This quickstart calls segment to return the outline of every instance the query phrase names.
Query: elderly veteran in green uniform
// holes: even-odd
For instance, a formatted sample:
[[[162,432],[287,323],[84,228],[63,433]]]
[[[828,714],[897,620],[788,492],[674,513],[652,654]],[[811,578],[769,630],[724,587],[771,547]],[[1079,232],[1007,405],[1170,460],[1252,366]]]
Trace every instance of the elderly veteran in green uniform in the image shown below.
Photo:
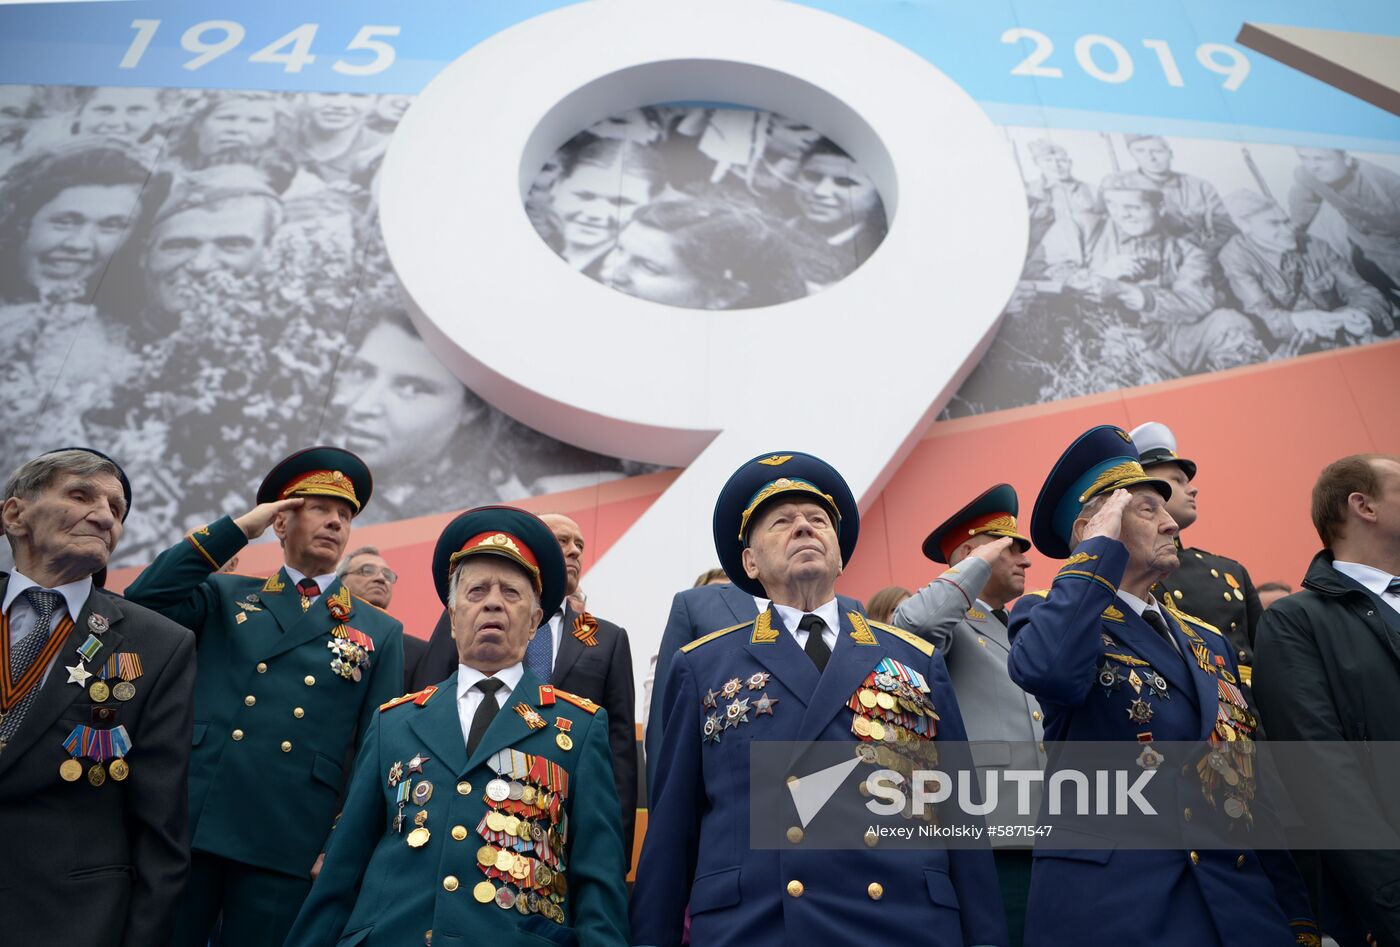
[[[356,455],[335,447],[315,447],[294,454],[272,469],[257,492],[258,506],[235,520],[226,516],[195,531],[156,559],[126,591],[126,596],[194,630],[198,640],[193,745],[189,782],[192,859],[191,877],[177,914],[174,945],[204,945],[221,913],[223,944],[281,944],[310,888],[312,868],[327,841],[344,784],[346,766],[379,705],[402,688],[402,628],[399,622],[349,593],[334,573],[349,540],[351,521],[368,500],[372,487],[370,472]],[[215,572],[271,525],[282,545],[286,564],[267,580]]]
[[[978,770],[1044,770],[1042,713],[1036,700],[1010,680],[1006,666],[1011,647],[1006,606],[1024,593],[1030,539],[1018,531],[1018,497],[1009,483],[989,488],[933,530],[923,542],[922,551],[928,560],[952,566],[897,607],[891,623],[931,641],[946,662]],[[1009,835],[992,838],[1012,946],[1021,944],[1031,870],[1031,853],[1027,843]],[[1029,820],[1017,817],[1015,794],[1002,793],[996,810],[987,816],[988,825],[1027,824]],[[1031,817],[1038,811],[1040,792],[1038,783],[1030,788]]]
[[[1178,526],[1176,542],[1180,567],[1153,586],[1153,594],[1160,599],[1170,598],[1172,605],[1214,627],[1229,641],[1239,668],[1239,677],[1246,686],[1252,682],[1253,644],[1262,609],[1257,591],[1245,567],[1235,560],[1197,548],[1184,546],[1180,533],[1197,522],[1197,463],[1177,455],[1177,442],[1173,433],[1164,423],[1153,421],[1142,424],[1130,432],[1141,463],[1148,476],[1166,481],[1172,488],[1165,507]]]
[[[552,530],[530,512],[492,505],[461,514],[445,528],[434,551],[433,574],[439,596],[447,607],[460,663],[457,672],[442,684],[387,702],[370,726],[319,878],[286,942],[287,947],[401,947],[416,944],[577,944],[583,947],[619,947],[628,943],[625,866],[618,801],[612,775],[606,713],[590,701],[551,686],[524,667],[526,648],[544,619],[562,604],[566,581],[562,552]]]

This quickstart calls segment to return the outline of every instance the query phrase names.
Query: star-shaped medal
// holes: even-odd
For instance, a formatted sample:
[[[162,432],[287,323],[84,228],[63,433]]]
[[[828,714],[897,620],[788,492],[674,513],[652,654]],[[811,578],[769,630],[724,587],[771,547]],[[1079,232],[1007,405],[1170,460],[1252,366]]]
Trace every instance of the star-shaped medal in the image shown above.
[[[423,773],[423,764],[431,760],[420,753],[415,755],[408,761],[406,771],[408,774]]]
[[[739,678],[733,678],[726,682],[722,687],[721,694],[725,699],[733,699],[739,692],[742,686],[741,682]]]
[[[395,761],[389,769],[387,781],[389,787],[393,788],[397,787],[404,775],[403,763],[399,761]]]
[[[762,690],[766,687],[771,675],[767,672],[757,672],[749,677],[746,683],[749,690]]]
[[[83,688],[86,684],[87,679],[94,675],[85,668],[83,661],[80,660],[75,666],[64,666],[68,673],[68,678],[66,683],[76,684]]]
[[[718,694],[713,690],[709,690],[703,699],[702,704],[705,709],[717,709]]]
[[[703,734],[705,742],[710,743],[716,743],[720,742],[721,730],[726,728],[721,725],[717,715],[712,714],[707,717],[703,726]]]
[[[778,699],[770,698],[765,692],[760,698],[755,701],[753,708],[756,716],[761,715],[773,715],[773,707],[778,701]]]

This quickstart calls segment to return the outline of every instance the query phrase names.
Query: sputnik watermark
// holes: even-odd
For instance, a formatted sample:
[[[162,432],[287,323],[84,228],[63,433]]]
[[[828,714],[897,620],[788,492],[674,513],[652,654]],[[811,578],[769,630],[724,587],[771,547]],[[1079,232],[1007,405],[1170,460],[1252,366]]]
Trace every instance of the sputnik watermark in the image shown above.
[[[1098,770],[1091,774],[1073,770],[1058,770],[1048,777],[1040,770],[989,770],[984,773],[985,787],[981,800],[973,797],[980,782],[968,771],[957,771],[955,780],[942,770],[914,770],[908,778],[896,770],[882,769],[871,773],[863,783],[871,798],[865,806],[874,815],[887,816],[911,812],[919,817],[931,811],[931,807],[950,802],[956,784],[956,804],[960,811],[970,816],[984,816],[998,810],[1001,783],[1014,784],[1017,816],[1034,818],[1037,806],[1032,800],[1031,785],[1045,783],[1045,803],[1051,816],[1063,815],[1157,815],[1157,811],[1142,793],[1158,771]]]

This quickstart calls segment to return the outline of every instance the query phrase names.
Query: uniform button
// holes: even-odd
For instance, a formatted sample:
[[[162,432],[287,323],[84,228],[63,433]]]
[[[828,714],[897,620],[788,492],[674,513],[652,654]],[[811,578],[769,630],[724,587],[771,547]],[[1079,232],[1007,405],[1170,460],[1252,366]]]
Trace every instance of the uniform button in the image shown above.
[[[432,930],[425,931],[424,941],[425,947],[431,947],[433,934]]]
[[[466,781],[461,781],[456,784],[456,790],[459,795],[468,795],[472,792],[472,787],[470,783]]]
[[[1038,747],[1039,751],[1042,753],[1046,752],[1044,742],[1039,742]]]
[[[1223,597],[1227,602],[1231,600],[1231,595],[1228,591],[1223,593]]]
[[[296,707],[293,711],[294,717],[299,719],[305,717],[305,710],[301,707]]]
[[[292,743],[289,741],[283,741],[280,745],[282,752],[286,753],[291,751],[292,747]]]
[[[873,829],[867,831],[864,836],[864,842],[867,846],[873,848],[878,844],[879,836]]]
[[[986,647],[986,641],[984,637],[978,636],[977,640],[979,645]]]
[[[458,824],[451,829],[451,834],[454,840],[462,841],[467,838],[468,832],[465,826]]]
[[[1173,593],[1178,600],[1184,597],[1184,592],[1178,589],[1173,592]]]
[[[1212,577],[1219,578],[1219,573],[1217,569],[1213,568],[1210,570]]]
[[[253,707],[256,703],[256,697],[253,695],[247,695],[244,699],[245,706]]]
[[[1199,854],[1195,851],[1189,852],[1189,857],[1193,865],[1199,864],[1200,859]]]
[[[787,840],[791,843],[796,844],[800,843],[804,837],[804,832],[800,827],[792,826],[786,832]]]
[[[884,891],[883,887],[880,883],[876,882],[870,884],[867,889],[868,896],[873,900],[879,900],[883,897]]]
[[[799,778],[795,775],[789,775],[786,779],[786,783],[790,786],[794,786],[798,784]]]
[[[1247,656],[1245,650],[1240,650],[1238,653],[1238,659],[1242,661],[1245,660]]]
[[[232,731],[231,737],[235,741],[241,741],[244,736],[244,731],[241,729],[236,729]]]
[[[457,890],[459,886],[459,881],[457,877],[453,875],[448,875],[443,880],[442,885],[445,890],[451,892]]]
[[[315,677],[312,675],[307,675],[304,679],[304,683],[308,686],[313,686],[315,683]]]
[[[803,883],[794,879],[789,882],[786,887],[787,893],[794,898],[801,897],[805,890]]]
[[[268,667],[266,663],[261,662],[256,665],[256,669],[257,673],[262,674],[267,672]]]
[[[1242,869],[1244,866],[1246,861],[1246,857],[1242,854],[1237,857],[1236,864],[1237,869]]]
[[[1183,819],[1188,822],[1192,820],[1192,810],[1188,807],[1184,809],[1183,815]]]
[[[1038,710],[1032,711],[1032,719],[1039,722],[1042,718],[1042,713]]]

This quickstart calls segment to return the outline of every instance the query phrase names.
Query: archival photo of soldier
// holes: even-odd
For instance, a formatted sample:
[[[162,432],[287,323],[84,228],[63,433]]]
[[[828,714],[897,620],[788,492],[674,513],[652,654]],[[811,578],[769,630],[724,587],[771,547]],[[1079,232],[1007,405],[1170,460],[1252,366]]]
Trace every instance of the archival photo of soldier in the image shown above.
[[[599,121],[564,144],[541,170],[527,198],[527,211],[539,234],[570,267],[616,290],[653,302],[681,307],[720,310],[754,308],[801,298],[839,281],[859,266],[881,242],[887,229],[884,207],[874,183],[846,152],[809,125],[773,112],[743,108],[644,107]]]
[[[1400,156],[1271,143],[1247,143],[1137,133],[1108,133],[1016,127],[1004,129],[1023,176],[1031,228],[1025,268],[988,353],[942,414],[962,416],[1146,384],[1396,337],[1400,281]]]

